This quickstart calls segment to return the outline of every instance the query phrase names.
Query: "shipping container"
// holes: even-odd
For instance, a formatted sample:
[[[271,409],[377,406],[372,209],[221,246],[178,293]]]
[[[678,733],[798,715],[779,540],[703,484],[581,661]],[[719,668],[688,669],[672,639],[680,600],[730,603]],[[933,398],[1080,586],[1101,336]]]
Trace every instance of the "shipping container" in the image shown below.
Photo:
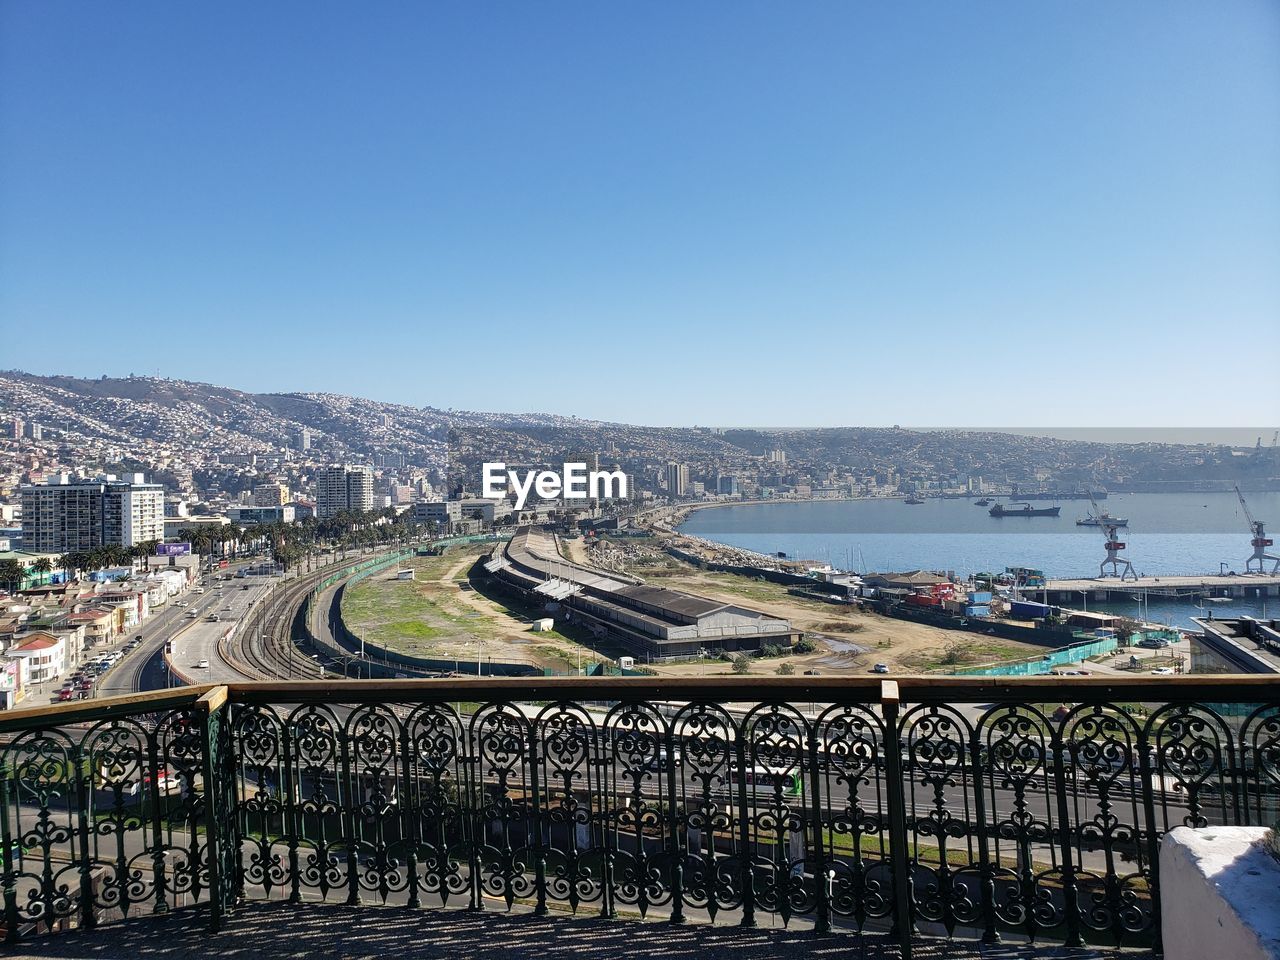
[[[906,597],[906,603],[918,606],[939,606],[941,602],[937,597],[927,594],[911,594]]]
[[[972,591],[968,593],[968,599],[971,604],[977,604],[982,605],[989,604],[993,598],[993,594],[989,591]]]
[[[1016,600],[1011,603],[1010,609],[1012,617],[1023,619],[1040,619],[1052,615],[1057,609],[1048,605],[1030,601]]]
[[[966,616],[973,617],[981,617],[985,618],[990,616],[990,606],[983,604],[974,604],[966,607],[965,612]]]

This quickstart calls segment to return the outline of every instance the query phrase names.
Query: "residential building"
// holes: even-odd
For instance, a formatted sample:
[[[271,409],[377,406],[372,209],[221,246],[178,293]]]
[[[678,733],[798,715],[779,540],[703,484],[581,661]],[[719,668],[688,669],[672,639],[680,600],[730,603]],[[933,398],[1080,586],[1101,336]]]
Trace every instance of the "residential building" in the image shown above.
[[[373,477],[372,470],[366,466],[343,465],[324,468],[317,473],[317,517],[323,519],[331,517],[342,511],[353,512],[366,512],[374,509]]]
[[[141,473],[122,480],[110,476],[93,480],[73,479],[63,474],[50,483],[21,486],[23,549],[33,552],[58,554],[96,549],[110,545],[129,547],[148,541],[164,539],[164,491],[162,485],[145,483]]]
[[[290,502],[290,491],[287,484],[278,481],[255,485],[253,492],[253,505],[259,507],[280,507]]]
[[[20,639],[6,654],[12,658],[24,658],[28,660],[30,682],[34,684],[57,679],[64,673],[66,644],[63,638],[47,632],[36,632]]]
[[[682,463],[668,463],[666,470],[666,479],[668,496],[674,498],[687,496],[689,492],[689,469],[687,465]]]

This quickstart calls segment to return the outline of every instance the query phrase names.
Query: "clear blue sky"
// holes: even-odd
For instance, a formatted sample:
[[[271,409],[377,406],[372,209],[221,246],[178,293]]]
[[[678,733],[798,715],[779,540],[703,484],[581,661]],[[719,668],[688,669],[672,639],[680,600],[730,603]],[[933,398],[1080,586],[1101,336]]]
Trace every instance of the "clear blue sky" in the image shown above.
[[[637,422],[770,425],[996,423],[1239,425],[1275,418],[1280,387],[1280,3],[1259,2],[747,3],[107,3],[10,0],[0,11],[0,366],[83,375],[157,373],[262,391],[325,390],[441,407],[547,411]]]

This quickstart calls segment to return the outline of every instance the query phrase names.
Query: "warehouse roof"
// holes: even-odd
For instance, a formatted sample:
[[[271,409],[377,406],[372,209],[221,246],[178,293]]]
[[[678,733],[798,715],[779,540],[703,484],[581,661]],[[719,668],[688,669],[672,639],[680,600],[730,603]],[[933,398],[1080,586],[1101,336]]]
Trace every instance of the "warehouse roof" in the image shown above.
[[[697,619],[728,607],[726,603],[676,591],[668,588],[640,585],[623,587],[614,592],[616,596],[623,597],[677,616]]]

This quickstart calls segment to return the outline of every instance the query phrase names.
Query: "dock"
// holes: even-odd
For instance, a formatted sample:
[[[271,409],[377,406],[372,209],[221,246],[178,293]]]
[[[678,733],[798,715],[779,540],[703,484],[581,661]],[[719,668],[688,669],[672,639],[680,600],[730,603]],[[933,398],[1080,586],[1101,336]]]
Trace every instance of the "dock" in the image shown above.
[[[1115,577],[1048,580],[1044,587],[1029,588],[1024,591],[1029,598],[1043,599],[1051,603],[1079,602],[1084,598],[1096,601],[1127,600],[1139,594],[1148,596],[1190,600],[1212,597],[1246,598],[1280,597],[1280,575],[1256,574],[1208,574],[1177,576],[1148,576],[1122,581]]]

